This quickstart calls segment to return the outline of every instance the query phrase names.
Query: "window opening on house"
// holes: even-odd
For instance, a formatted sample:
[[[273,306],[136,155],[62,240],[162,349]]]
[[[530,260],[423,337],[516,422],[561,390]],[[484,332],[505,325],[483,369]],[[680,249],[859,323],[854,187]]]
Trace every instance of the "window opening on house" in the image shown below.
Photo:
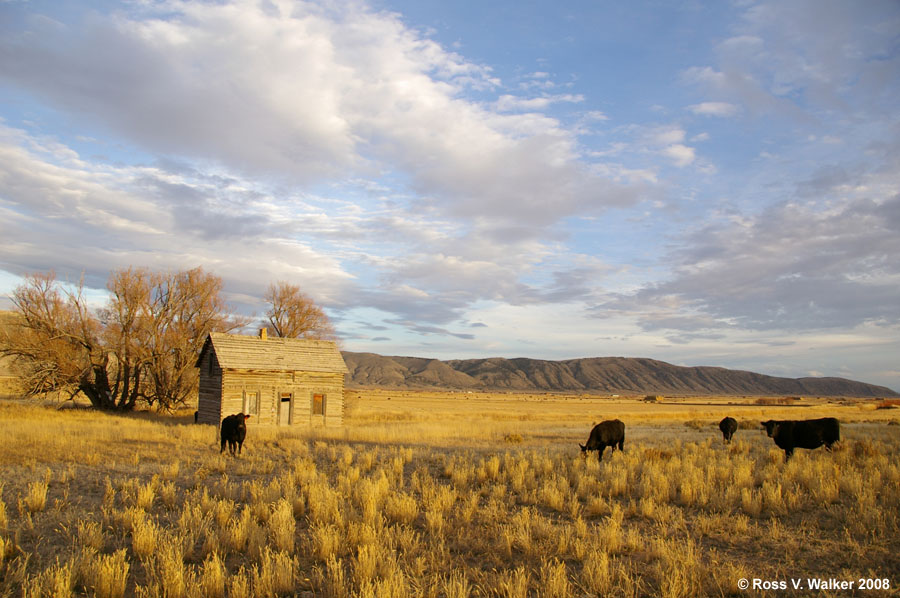
[[[259,391],[243,391],[243,413],[258,417],[259,415]]]
[[[325,415],[325,394],[314,394],[312,400],[312,415]]]

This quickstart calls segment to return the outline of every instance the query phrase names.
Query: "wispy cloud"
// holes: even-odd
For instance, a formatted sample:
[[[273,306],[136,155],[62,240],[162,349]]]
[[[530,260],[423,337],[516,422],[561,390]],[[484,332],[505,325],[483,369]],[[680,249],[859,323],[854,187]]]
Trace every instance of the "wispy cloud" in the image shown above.
[[[738,106],[725,102],[704,102],[689,106],[688,109],[695,114],[707,116],[726,117],[734,116],[739,110]]]
[[[704,226],[686,238],[682,247],[672,254],[673,275],[669,280],[642,288],[639,292],[618,297],[596,307],[596,314],[625,313],[636,315],[644,328],[689,331],[737,328],[767,330],[808,330],[848,328],[879,321],[895,326],[900,320],[900,268],[892,256],[900,255],[900,243],[893,232],[900,223],[900,195],[880,202],[864,199],[852,200],[835,209],[821,212],[814,207],[791,202],[768,208],[759,216]]]
[[[526,98],[507,94],[503,94],[497,101],[494,106],[497,111],[502,112],[521,111],[544,110],[556,103],[579,103],[584,101],[584,95],[567,94]]]

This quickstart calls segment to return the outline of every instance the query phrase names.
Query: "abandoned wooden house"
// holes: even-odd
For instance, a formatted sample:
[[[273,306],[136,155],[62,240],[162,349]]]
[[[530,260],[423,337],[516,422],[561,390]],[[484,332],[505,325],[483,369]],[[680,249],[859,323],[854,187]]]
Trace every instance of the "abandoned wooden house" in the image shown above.
[[[242,412],[250,415],[248,426],[272,425],[283,426],[318,425],[341,425],[343,421],[343,398],[344,376],[348,371],[335,342],[288,338],[268,338],[264,328],[257,337],[213,332],[207,337],[196,363],[199,370],[199,393],[197,422],[217,425],[228,415]]]

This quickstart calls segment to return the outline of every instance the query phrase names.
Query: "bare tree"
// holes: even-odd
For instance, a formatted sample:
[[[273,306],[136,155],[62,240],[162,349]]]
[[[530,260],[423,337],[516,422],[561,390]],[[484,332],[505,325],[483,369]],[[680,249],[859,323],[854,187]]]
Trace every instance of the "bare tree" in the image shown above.
[[[146,348],[144,341],[150,330],[151,324],[147,307],[150,299],[150,287],[147,273],[143,270],[129,268],[112,272],[106,286],[111,293],[107,308],[99,311],[100,321],[104,325],[103,336],[106,347],[115,358],[109,364],[112,382],[112,393],[129,397],[125,404],[132,409],[138,398],[147,399],[143,386],[143,377],[146,368],[150,365],[151,357]]]
[[[87,306],[83,296],[83,281],[73,290],[63,290],[56,281],[54,273],[26,275],[24,283],[14,291],[12,299],[20,318],[4,330],[0,352],[14,359],[28,393],[33,395],[53,391],[68,391],[72,397],[80,391],[99,409],[133,409],[136,395],[121,392],[122,387],[110,385],[109,369],[116,361],[103,340],[103,325]]]
[[[158,402],[159,406],[166,409],[183,404],[189,395],[195,391],[198,377],[195,361],[209,332],[228,332],[244,326],[248,323],[246,319],[225,315],[229,312],[221,295],[223,284],[221,278],[206,272],[200,267],[191,270],[170,274],[157,274],[150,277],[152,287],[149,308],[151,320],[146,342],[150,359],[146,369],[148,376],[148,403]]]
[[[222,280],[198,268],[176,273],[153,273],[148,270],[130,268],[113,272],[108,282],[110,298],[105,308],[92,312],[84,302],[82,283],[74,292],[60,288],[53,273],[30,275],[14,293],[13,300],[19,314],[18,324],[6,330],[0,341],[0,354],[13,357],[23,374],[30,394],[66,389],[72,397],[81,391],[96,408],[108,410],[131,410],[140,401],[161,409],[171,409],[183,403],[196,387],[197,375],[194,362],[204,340],[210,331],[228,331],[246,324],[245,320],[229,318],[221,294]]]
[[[265,325],[278,337],[302,338],[328,340],[336,340],[336,333],[328,317],[321,308],[317,306],[313,300],[302,292],[298,286],[282,281],[269,285],[264,298],[269,305],[266,315]]]

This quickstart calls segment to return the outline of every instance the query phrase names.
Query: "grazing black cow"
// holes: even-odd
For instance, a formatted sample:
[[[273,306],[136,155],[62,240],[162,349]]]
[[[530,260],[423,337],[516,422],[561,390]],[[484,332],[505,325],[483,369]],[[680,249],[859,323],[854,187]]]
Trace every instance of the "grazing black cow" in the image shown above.
[[[586,445],[580,445],[583,457],[586,456],[588,451],[598,450],[598,461],[602,461],[602,454],[607,446],[612,447],[613,452],[617,446],[620,451],[623,450],[625,434],[625,424],[621,421],[617,419],[604,421],[596,425],[591,431]]]
[[[723,440],[726,444],[730,443],[734,434],[738,427],[738,423],[734,418],[726,416],[719,424],[719,427],[723,435]]]
[[[776,445],[785,451],[785,462],[791,457],[795,448],[815,449],[823,445],[830,451],[833,444],[840,441],[840,424],[836,418],[821,418],[810,420],[770,420],[761,422],[769,437],[774,439]]]
[[[241,452],[242,445],[246,437],[246,419],[250,419],[250,415],[241,413],[228,416],[224,418],[221,424],[221,448],[220,453],[224,451],[227,445],[232,456]]]

